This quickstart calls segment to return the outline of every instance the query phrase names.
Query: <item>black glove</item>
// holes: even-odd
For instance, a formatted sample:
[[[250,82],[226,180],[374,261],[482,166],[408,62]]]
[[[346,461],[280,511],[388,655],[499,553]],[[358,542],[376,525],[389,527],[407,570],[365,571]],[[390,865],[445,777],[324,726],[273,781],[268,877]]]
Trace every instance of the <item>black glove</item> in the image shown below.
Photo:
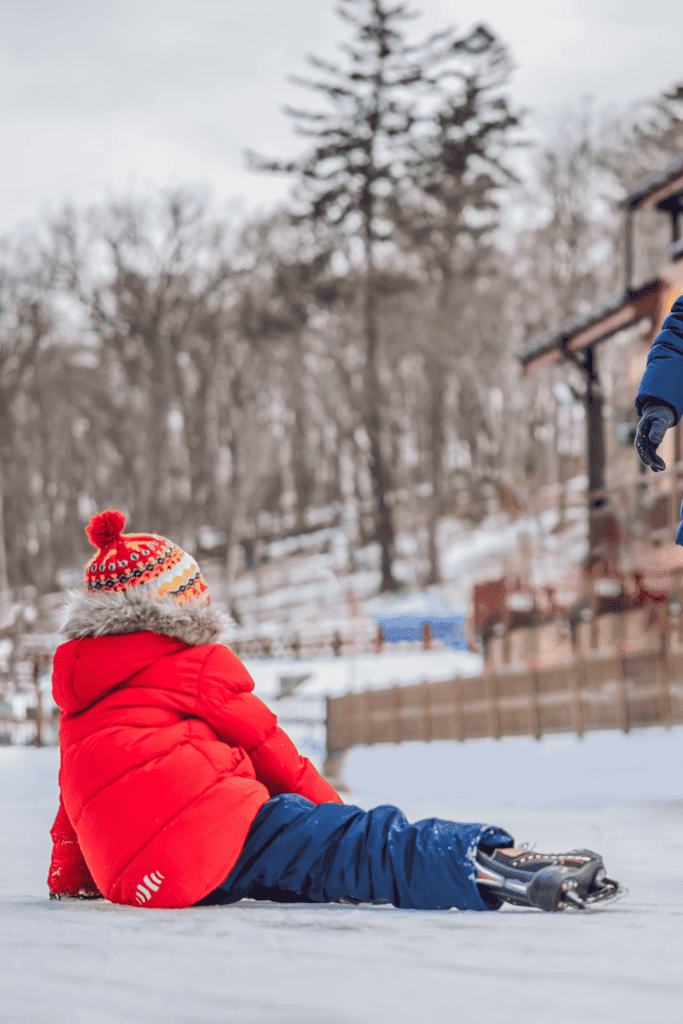
[[[667,429],[673,425],[675,417],[671,408],[664,405],[650,404],[645,406],[642,416],[637,428],[634,444],[641,462],[656,472],[666,469],[664,461],[656,453],[656,449],[662,441]]]

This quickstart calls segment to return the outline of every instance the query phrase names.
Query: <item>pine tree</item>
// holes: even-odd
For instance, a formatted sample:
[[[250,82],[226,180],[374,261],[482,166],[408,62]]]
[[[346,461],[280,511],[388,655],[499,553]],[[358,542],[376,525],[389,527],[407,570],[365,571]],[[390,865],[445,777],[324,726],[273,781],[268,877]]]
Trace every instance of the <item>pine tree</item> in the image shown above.
[[[414,189],[415,150],[410,147],[433,119],[438,97],[443,98],[448,75],[461,76],[462,59],[491,48],[496,40],[481,26],[461,37],[451,28],[416,43],[408,42],[404,26],[415,16],[403,3],[391,5],[384,0],[340,0],[337,12],[353,28],[353,41],[342,46],[347,59],[343,65],[308,57],[309,62],[322,78],[293,80],[323,97],[330,108],[324,112],[288,108],[287,112],[296,121],[298,133],[313,142],[306,154],[292,161],[270,160],[249,153],[250,165],[257,170],[295,174],[297,181],[295,196],[301,216],[323,222],[352,240],[347,251],[360,288],[359,302],[365,355],[363,423],[369,441],[369,465],[374,494],[376,534],[381,550],[381,591],[398,588],[392,567],[395,553],[395,530],[391,505],[392,475],[384,449],[383,394],[380,376],[380,283],[385,258],[395,239],[396,227],[395,211]],[[437,157],[433,169],[439,173]]]
[[[430,396],[429,414],[431,499],[428,514],[428,585],[441,581],[436,532],[442,501],[448,375],[465,356],[470,367],[476,362],[476,339],[454,325],[454,313],[459,324],[464,324],[463,298],[491,262],[491,232],[499,225],[499,189],[517,180],[504,159],[511,147],[522,144],[511,134],[520,125],[520,115],[512,110],[500,91],[508,79],[511,67],[508,51],[487,28],[480,26],[453,44],[459,58],[455,75],[452,63],[438,69],[429,82],[439,98],[438,106],[410,141],[411,154],[407,166],[411,187],[410,195],[395,203],[391,218],[404,235],[409,249],[418,252],[434,291],[431,328],[426,334],[424,365]],[[477,406],[476,388],[464,397]],[[477,407],[475,420],[485,423],[486,418]]]
[[[292,162],[266,161],[252,155],[252,164],[260,169],[296,174],[301,186],[299,190],[306,216],[345,229],[359,241],[363,266],[361,306],[365,349],[364,396],[363,420],[369,443],[369,460],[375,500],[376,536],[381,548],[382,591],[398,588],[392,569],[395,546],[395,530],[389,498],[392,484],[390,470],[382,449],[381,391],[379,376],[379,302],[375,285],[378,245],[387,239],[386,227],[380,221],[386,205],[386,195],[398,187],[394,167],[396,140],[405,136],[412,126],[412,107],[397,94],[419,81],[420,69],[413,62],[414,51],[406,45],[398,26],[410,16],[403,5],[390,8],[381,0],[342,0],[337,13],[355,28],[355,43],[344,46],[350,65],[344,68],[310,56],[309,62],[327,77],[323,80],[295,80],[325,96],[332,109],[330,113],[291,109],[287,111],[298,123],[298,133],[315,140],[313,148],[301,158]]]

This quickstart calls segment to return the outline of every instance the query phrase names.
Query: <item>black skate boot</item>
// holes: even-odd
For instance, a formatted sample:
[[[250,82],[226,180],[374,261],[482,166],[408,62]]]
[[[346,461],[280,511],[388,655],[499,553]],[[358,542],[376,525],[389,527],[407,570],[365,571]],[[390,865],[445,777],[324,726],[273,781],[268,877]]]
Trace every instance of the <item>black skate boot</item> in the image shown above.
[[[606,877],[602,856],[589,850],[582,849],[560,854],[544,854],[526,849],[497,848],[488,854],[479,849],[476,855],[477,883],[482,889],[482,895],[519,906],[534,907],[550,913],[568,908],[583,909],[615,899],[623,893],[619,883]]]
[[[61,901],[64,900],[68,901],[75,900],[85,901],[86,900],[95,900],[104,899],[103,895],[99,893],[86,892],[82,891],[77,894],[60,893],[52,892],[49,893],[49,899]]]

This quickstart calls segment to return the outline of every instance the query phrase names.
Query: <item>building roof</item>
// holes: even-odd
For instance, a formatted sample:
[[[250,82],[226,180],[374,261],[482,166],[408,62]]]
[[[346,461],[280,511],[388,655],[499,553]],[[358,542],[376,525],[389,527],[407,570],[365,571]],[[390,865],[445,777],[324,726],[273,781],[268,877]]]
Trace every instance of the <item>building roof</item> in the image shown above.
[[[661,277],[628,292],[619,298],[575,321],[561,331],[542,340],[519,354],[518,358],[526,371],[533,365],[539,365],[560,358],[565,351],[578,351],[608,338],[614,334],[648,316],[653,316],[656,310],[658,297],[667,284]],[[662,171],[648,178],[626,196],[620,204],[627,212],[655,205],[677,217],[683,210],[683,155]],[[672,257],[677,259],[683,246],[683,241],[673,244]]]
[[[664,285],[660,279],[656,279],[632,291],[627,295],[593,311],[585,317],[577,320],[559,332],[544,339],[520,353],[517,357],[526,371],[532,366],[552,361],[561,357],[565,351],[578,351],[592,344],[603,341],[619,331],[636,323],[643,318],[654,314],[659,293]]]
[[[633,210],[659,204],[674,195],[683,192],[683,157],[680,157],[662,171],[650,177],[644,181],[624,198],[620,204],[624,209]]]

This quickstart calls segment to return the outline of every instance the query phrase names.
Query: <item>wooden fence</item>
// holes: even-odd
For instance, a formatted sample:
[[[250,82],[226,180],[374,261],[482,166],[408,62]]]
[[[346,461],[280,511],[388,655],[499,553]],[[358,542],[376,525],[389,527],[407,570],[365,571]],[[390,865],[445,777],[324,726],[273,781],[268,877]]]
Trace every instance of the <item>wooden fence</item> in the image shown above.
[[[30,703],[25,708],[25,717],[16,717],[0,678],[0,746],[13,744],[42,746],[56,744],[58,740],[58,730],[59,710],[50,699],[46,708],[45,695],[45,676],[49,679],[51,674],[52,652],[35,654],[15,664],[12,676],[12,691],[30,697]],[[27,643],[24,647],[24,654],[31,645]],[[34,638],[34,648],[39,647]]]
[[[508,658],[488,661],[485,675],[354,693],[327,700],[328,753],[331,760],[352,746],[389,742],[422,741],[529,735],[539,738],[546,733],[572,732],[578,734],[597,729],[619,729],[626,732],[634,727],[683,723],[683,615],[668,618],[663,609],[645,608],[619,615],[606,615],[580,624],[572,638],[560,623],[514,632],[506,638]]]
[[[425,650],[446,648],[444,641],[434,637],[428,624],[423,625],[421,639],[413,641],[403,641],[388,643],[385,639],[381,627],[368,627],[365,623],[345,636],[339,630],[331,634],[301,637],[296,632],[287,637],[238,637],[230,642],[231,649],[242,658],[306,660],[321,657],[357,656],[364,654],[380,654],[384,650],[396,653],[402,650],[413,650],[419,647]]]

